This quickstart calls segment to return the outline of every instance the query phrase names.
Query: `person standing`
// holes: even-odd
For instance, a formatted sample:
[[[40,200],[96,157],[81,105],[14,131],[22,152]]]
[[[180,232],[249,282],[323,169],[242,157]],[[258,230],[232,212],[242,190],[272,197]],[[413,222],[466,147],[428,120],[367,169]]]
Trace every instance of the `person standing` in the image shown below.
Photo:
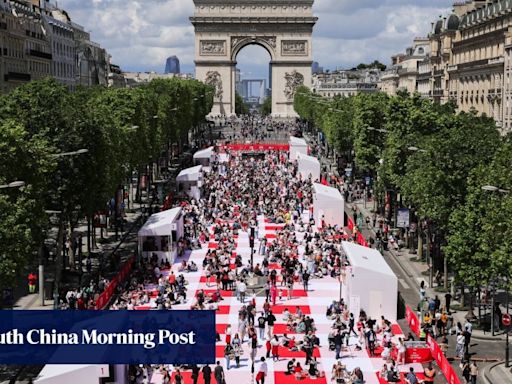
[[[238,286],[239,296],[240,294],[240,299],[241,303],[243,303],[245,302],[246,288],[247,288],[246,283],[242,280],[240,282]]]
[[[450,312],[450,308],[452,296],[449,292],[447,293],[446,293],[444,297],[445,297],[445,309],[448,314]]]
[[[272,284],[271,289],[270,287],[270,292],[272,303],[272,305],[276,306],[277,293],[278,295],[276,284]]]
[[[28,279],[28,283],[29,293],[31,294],[35,293],[36,287],[37,277],[34,273],[30,272],[27,279]]]
[[[265,336],[264,334],[265,330],[266,318],[263,311],[261,314],[258,318],[257,323],[258,321],[259,336],[260,340],[264,340]]]
[[[200,369],[199,368],[196,364],[193,364],[191,367],[192,372],[191,376],[193,383],[193,384],[197,384],[199,376]]]
[[[336,360],[340,359],[340,354],[342,346],[343,340],[340,330],[336,330],[336,334],[334,336],[335,353],[335,358]]]
[[[203,379],[205,384],[210,384],[212,371],[209,365],[205,365],[202,369]]]
[[[261,363],[258,372],[256,376],[256,383],[259,384],[264,384],[265,382],[265,378],[267,374],[268,368],[267,369],[267,364],[264,357],[261,357],[260,362],[261,360]]]
[[[307,271],[304,271],[303,276],[302,275],[304,289],[307,293],[308,289],[308,286],[310,275]]]
[[[355,330],[354,328],[355,324],[355,319],[353,313],[350,313],[349,322],[349,329],[348,336],[350,336],[352,332],[357,337],[358,335]]]
[[[472,361],[469,368],[470,370],[470,384],[476,384],[478,373],[478,368],[475,361]]]
[[[223,368],[220,364],[220,361],[217,361],[216,366],[214,370],[214,376],[217,384],[224,384],[225,380],[225,377]]]
[[[267,314],[266,320],[268,327],[268,337],[271,338],[273,337],[273,331],[276,318],[273,314],[272,311],[269,311],[268,316]]]

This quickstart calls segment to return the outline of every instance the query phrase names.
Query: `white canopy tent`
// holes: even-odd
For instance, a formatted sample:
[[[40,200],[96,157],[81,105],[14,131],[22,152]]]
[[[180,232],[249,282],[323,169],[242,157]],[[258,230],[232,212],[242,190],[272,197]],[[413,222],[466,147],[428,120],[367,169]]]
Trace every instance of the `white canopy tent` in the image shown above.
[[[308,179],[310,174],[312,177],[312,181],[320,181],[320,177],[321,169],[320,163],[317,158],[300,153],[298,153],[297,157],[298,167],[298,171],[301,175],[303,180]]]
[[[202,164],[197,166],[193,167],[182,170],[178,175],[176,179],[178,187],[179,192],[183,191],[190,197],[199,200],[201,196],[201,192],[200,189],[202,185],[202,180],[203,176],[202,172],[203,168]]]
[[[362,246],[355,243],[343,241],[342,247],[347,257],[350,266],[346,268],[342,288],[342,295],[346,303],[348,303],[350,311],[358,318],[360,308],[364,310],[368,316],[374,319],[378,319],[382,316],[392,322],[397,321],[397,311],[398,279],[385,260],[380,252],[374,249]]]
[[[210,166],[211,162],[215,161],[216,154],[215,154],[213,146],[197,151],[193,156],[194,162],[197,165]]]
[[[166,260],[172,265],[177,255],[178,249],[177,245],[178,241],[184,234],[184,227],[182,211],[182,207],[177,207],[169,210],[157,213],[151,216],[138,233],[139,253],[142,257],[150,257],[155,253],[158,257],[159,261]]]
[[[71,383],[76,384],[98,384],[102,378],[109,378],[111,369],[115,370],[115,383],[118,384],[124,383],[127,378],[122,365],[118,366],[100,365],[45,365],[34,382],[37,384],[67,384]]]
[[[293,161],[297,159],[297,155],[300,153],[307,155],[308,153],[308,147],[307,143],[303,138],[299,138],[292,136],[291,135],[289,140],[290,150],[290,161]]]
[[[326,186],[318,183],[313,183],[313,210],[315,222],[318,228],[322,225],[322,220],[328,225],[338,225],[340,228],[344,226],[344,199],[338,189]]]

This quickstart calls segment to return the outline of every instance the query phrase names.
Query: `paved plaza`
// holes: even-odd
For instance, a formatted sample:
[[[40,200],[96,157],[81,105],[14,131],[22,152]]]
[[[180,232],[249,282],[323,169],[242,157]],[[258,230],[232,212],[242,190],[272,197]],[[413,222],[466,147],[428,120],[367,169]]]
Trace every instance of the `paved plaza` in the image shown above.
[[[336,363],[335,352],[329,349],[328,335],[332,330],[333,321],[326,317],[326,308],[339,297],[339,281],[329,276],[311,279],[307,293],[300,284],[295,282],[291,300],[287,300],[287,289],[281,286],[279,280],[277,286],[283,297],[270,307],[277,319],[274,329],[274,334],[281,336],[287,332],[288,337],[295,336],[300,341],[304,334],[295,334],[289,330],[282,314],[286,307],[293,314],[299,306],[304,314],[312,317],[316,326],[316,335],[320,340],[320,347],[314,349],[313,356],[317,358],[319,371],[326,373],[324,378],[308,378],[301,381],[305,383],[331,383],[332,367]],[[231,325],[233,335],[238,332],[238,312],[244,304],[237,299],[234,292],[221,290],[222,299],[217,306],[216,327],[221,339],[216,346],[216,357],[221,363],[226,373],[226,384],[245,382],[251,379],[250,343],[246,337],[244,341],[240,367],[236,368],[233,360],[228,371],[224,355],[227,325]],[[216,249],[221,245],[215,239],[213,231],[214,225],[210,225],[210,240],[201,249],[195,250],[176,260],[172,268],[175,274],[179,274],[178,270],[183,260],[188,262],[192,261],[199,266],[199,271],[184,273],[184,277],[188,282],[188,303],[173,306],[174,309],[189,309],[194,300],[192,295],[200,290],[212,294],[217,288],[214,277],[208,280],[201,266],[208,251]],[[349,372],[359,367],[363,372],[366,384],[385,382],[378,377],[384,362],[380,356],[370,357],[366,349],[356,350],[356,346],[359,342],[357,337],[351,335],[349,347],[342,351],[340,360]],[[287,364],[290,359],[295,358],[307,370],[305,352],[291,352],[286,348],[279,346],[279,361],[267,360],[269,374],[265,383],[284,383],[297,381],[293,375],[285,375]],[[276,241],[284,224],[275,224],[263,215],[258,215],[257,220],[257,230],[258,238],[266,238],[268,242]],[[241,230],[235,240],[235,250],[232,254],[230,268],[235,269],[235,255],[241,255],[244,265],[250,260],[249,232]],[[300,262],[305,263],[303,240],[306,232],[295,232],[299,244],[298,251]],[[151,285],[147,287],[152,293],[151,303],[135,309],[146,310],[156,306],[157,286]],[[256,358],[255,371],[257,372],[261,355],[265,356],[265,340],[259,339]],[[399,372],[408,372],[411,365],[421,378],[424,369],[420,364],[398,366]],[[399,337],[404,337],[399,324],[392,324],[393,335],[392,342],[397,345]],[[254,265],[262,265],[264,257],[259,254],[260,242],[257,238],[255,245]],[[262,310],[266,296],[257,295],[256,300],[256,319]],[[280,277],[281,264],[271,262],[268,269],[277,271]],[[156,370],[151,383],[162,383],[161,374]],[[186,383],[192,382],[190,378],[191,372],[186,370],[183,374]],[[232,217],[223,222],[232,225],[236,217]],[[248,304],[253,292],[249,291],[245,303]],[[302,220],[309,221],[308,213],[304,212]],[[170,270],[162,272],[168,277]],[[382,334],[376,335],[380,343]],[[378,347],[377,354],[382,350]]]

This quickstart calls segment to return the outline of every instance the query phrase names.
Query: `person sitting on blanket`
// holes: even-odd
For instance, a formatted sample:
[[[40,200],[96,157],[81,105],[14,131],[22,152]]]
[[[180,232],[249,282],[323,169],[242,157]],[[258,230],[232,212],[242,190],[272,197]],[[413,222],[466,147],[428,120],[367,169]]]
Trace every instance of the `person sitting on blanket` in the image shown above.
[[[281,343],[283,347],[288,347],[290,339],[287,334],[288,333],[284,333],[281,339]]]
[[[291,338],[288,343],[288,349],[293,352],[298,351],[298,346],[297,348],[295,337],[291,337]]]
[[[285,371],[285,375],[292,375],[294,372],[294,366],[296,361],[295,358],[292,358],[287,364],[287,370]]]
[[[297,362],[295,367],[294,368],[294,372],[295,378],[296,380],[300,380],[305,379],[307,375],[304,371],[300,364],[300,362]]]

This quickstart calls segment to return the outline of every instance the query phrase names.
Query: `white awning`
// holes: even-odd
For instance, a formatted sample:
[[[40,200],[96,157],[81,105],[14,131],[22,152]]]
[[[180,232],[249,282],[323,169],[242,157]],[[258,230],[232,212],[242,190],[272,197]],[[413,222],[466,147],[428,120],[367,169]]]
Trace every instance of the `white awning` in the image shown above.
[[[314,192],[316,194],[326,196],[335,199],[342,201],[343,201],[343,197],[338,189],[331,187],[326,186],[322,184],[316,183],[313,184]]]
[[[176,181],[180,182],[189,181],[197,181],[201,179],[202,164],[197,166],[193,167],[182,170],[179,174],[176,179]]]
[[[198,151],[193,155],[194,160],[195,159],[211,159],[213,154],[214,154],[214,147],[212,146]]]
[[[71,383],[76,384],[90,384],[99,382],[101,368],[102,368],[108,371],[108,365],[45,365],[44,367],[34,382],[37,384],[67,384]]]
[[[343,241],[342,245],[349,262],[352,267],[373,272],[374,274],[384,275],[395,278],[396,276],[382,255],[378,250],[362,246],[355,243]]]
[[[182,209],[181,207],[177,207],[172,209],[154,214],[153,214],[139,231],[138,234],[139,237],[157,236],[170,236],[172,233],[172,231],[177,229],[176,222],[179,218],[181,214]]]
[[[289,143],[290,145],[295,146],[300,146],[307,147],[307,143],[303,138],[299,138],[294,136],[290,136]]]

